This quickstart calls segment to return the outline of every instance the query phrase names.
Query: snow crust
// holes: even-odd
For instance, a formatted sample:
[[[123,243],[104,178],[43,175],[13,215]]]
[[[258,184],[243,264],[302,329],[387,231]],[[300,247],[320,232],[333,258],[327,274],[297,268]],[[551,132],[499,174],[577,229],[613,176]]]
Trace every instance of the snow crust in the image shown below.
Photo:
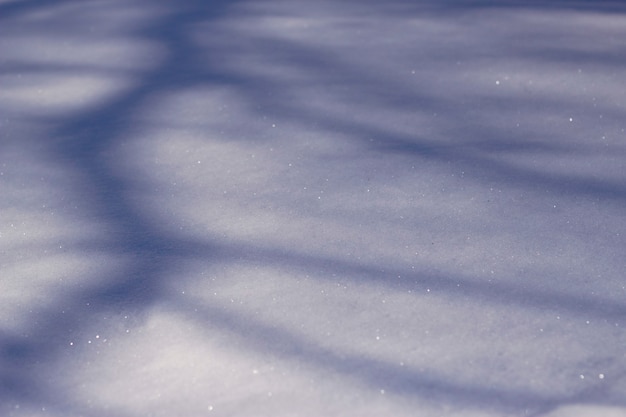
[[[0,413],[4,416],[404,416],[626,416],[626,80],[625,63],[626,7],[614,2],[308,1],[23,1],[0,1]]]

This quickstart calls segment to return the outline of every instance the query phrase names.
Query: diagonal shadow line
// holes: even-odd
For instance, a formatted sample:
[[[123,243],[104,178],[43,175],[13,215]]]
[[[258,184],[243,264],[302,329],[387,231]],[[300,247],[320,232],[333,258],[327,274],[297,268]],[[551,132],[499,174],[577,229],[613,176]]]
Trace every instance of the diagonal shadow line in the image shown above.
[[[375,142],[366,144],[373,150],[382,152],[416,156],[450,162],[460,163],[478,170],[490,178],[528,188],[536,189],[537,184],[562,193],[587,196],[622,203],[626,200],[626,182],[617,180],[603,180],[581,176],[545,173],[498,161],[490,154],[484,155],[484,142],[445,145],[413,136],[392,132],[384,128],[360,121],[348,120],[340,115],[313,108],[306,104],[295,107],[282,104],[292,102],[287,93],[283,100],[276,98],[265,105],[289,120],[296,120],[302,123],[324,127],[334,132],[342,132],[363,141],[367,138],[376,138]],[[338,57],[323,49],[299,44],[295,42],[270,38],[261,43],[261,49],[269,54],[275,49],[279,49],[278,59],[292,65],[297,65],[300,56],[307,56],[307,71],[311,72],[311,68],[317,69],[318,74],[330,66],[334,71],[325,80],[330,83],[334,78],[345,81],[350,67]],[[417,109],[423,108],[425,100],[429,107],[446,108],[445,104],[435,97],[417,97],[412,94],[398,98],[399,103],[386,103]],[[384,101],[385,96],[379,94],[390,89],[380,88],[380,80],[359,70],[359,81],[375,87],[370,87],[373,100]],[[278,92],[283,90],[280,86],[280,80],[265,78],[261,81]],[[586,151],[573,148],[551,148],[544,144],[542,149],[547,150],[574,153],[583,153]],[[505,133],[484,132],[480,133],[489,137]],[[525,141],[526,150],[531,149],[538,144],[530,144]],[[394,86],[393,91],[404,91],[400,86]],[[254,97],[256,102],[264,102],[263,97]],[[563,103],[555,100],[553,104],[562,106]],[[386,86],[395,81],[384,80]],[[517,150],[524,150],[519,142]],[[502,141],[497,141],[497,145],[492,146],[502,146]],[[456,136],[464,133],[451,133]]]
[[[254,258],[259,263],[272,258],[272,263],[277,264],[276,259],[293,266],[338,273],[350,280],[372,282],[385,285],[402,291],[428,288],[434,291],[441,291],[448,295],[453,295],[487,302],[508,305],[516,305],[560,312],[564,311],[605,320],[610,320],[626,326],[626,304],[604,299],[566,294],[561,291],[548,291],[522,287],[522,286],[504,282],[485,282],[470,276],[459,276],[451,277],[445,274],[426,271],[416,271],[409,267],[405,269],[360,265],[336,259],[289,253],[273,250],[260,250],[253,248],[244,249],[245,253],[258,253]],[[329,272],[328,279],[334,279],[333,274]]]
[[[1,357],[11,359],[12,363],[26,366],[34,360],[56,355],[54,347],[63,345],[55,342],[68,338],[67,331],[77,331],[90,318],[122,308],[140,315],[155,303],[171,302],[172,292],[163,292],[161,287],[163,271],[174,261],[195,259],[207,260],[214,259],[222,262],[244,262],[275,265],[313,273],[322,279],[372,283],[403,291],[431,289],[433,294],[439,293],[484,302],[552,310],[559,313],[568,312],[622,323],[626,315],[626,306],[616,302],[555,292],[540,291],[502,282],[478,282],[471,277],[452,277],[443,274],[399,268],[391,268],[359,264],[334,258],[260,247],[243,243],[217,244],[195,239],[175,239],[169,236],[152,247],[134,251],[135,260],[132,267],[124,270],[119,276],[101,279],[102,285],[65,294],[67,299],[58,303],[65,306],[69,314],[43,310],[36,321],[39,330],[28,339],[3,337]],[[30,377],[23,376],[16,378],[15,370],[8,374],[6,369],[0,379],[0,392],[6,397],[30,398],[35,391],[41,400],[53,395],[36,384],[29,384]],[[353,359],[341,365],[333,352],[316,352],[323,357],[330,356],[339,368],[343,367],[346,373],[355,365],[366,375],[380,371],[381,363]],[[406,375],[400,376],[389,375],[390,380],[398,380],[398,385],[419,386],[425,389],[431,385],[437,386],[437,381],[430,381],[421,375]],[[110,252],[110,246],[81,244],[85,254]],[[457,395],[470,397],[475,394],[470,388],[459,388]],[[542,401],[548,406],[553,399],[529,397],[527,402]],[[128,247],[119,247],[119,255],[129,255]],[[513,399],[507,399],[508,404],[520,404]],[[59,333],[58,329],[65,329],[65,333]],[[506,398],[506,394],[498,393],[501,397]],[[210,313],[216,315],[219,310]]]
[[[322,279],[375,283],[401,291],[431,289],[434,293],[438,291],[466,299],[473,299],[491,303],[529,307],[558,312],[567,312],[626,325],[626,303],[598,297],[569,294],[561,290],[551,290],[532,288],[527,288],[520,284],[495,280],[487,282],[474,276],[466,276],[456,273],[452,277],[448,274],[410,267],[403,268],[371,265],[347,261],[336,258],[277,248],[266,248],[242,242],[236,242],[231,244],[211,242],[193,238],[175,238],[169,236],[163,238],[164,245],[159,245],[148,251],[145,262],[153,264],[152,258],[156,256],[168,258],[163,263],[176,259],[213,259],[222,262],[245,262],[276,265],[314,273]],[[100,253],[110,251],[110,247],[83,243],[81,246],[86,253]],[[123,289],[127,283],[123,282],[118,290],[105,286],[104,292],[134,294]],[[121,247],[119,255],[128,254],[131,249]],[[101,295],[93,294],[87,298],[97,299]]]
[[[626,203],[626,181],[603,180],[579,176],[542,172],[512,165],[508,162],[501,162],[491,154],[484,154],[481,148],[485,148],[484,143],[472,144],[460,144],[445,145],[414,136],[395,133],[380,127],[344,120],[340,117],[330,114],[321,124],[335,132],[342,132],[358,139],[354,140],[366,142],[367,138],[373,139],[366,144],[371,150],[398,155],[432,159],[444,162],[453,162],[482,173],[484,177],[511,185],[535,189],[540,185],[561,194],[578,195],[605,200],[622,204]],[[292,108],[284,108],[280,110],[292,118],[307,123],[320,124],[319,113],[302,109],[297,112]],[[575,150],[555,147],[543,149],[562,153],[575,152]],[[525,149],[517,147],[519,151],[527,151],[533,147],[527,143]]]
[[[425,401],[432,403],[450,403],[460,408],[468,407],[508,412],[522,411],[537,414],[545,412],[564,404],[580,402],[585,399],[579,392],[567,396],[551,395],[539,392],[486,385],[479,383],[466,384],[457,382],[430,372],[424,372],[386,361],[356,354],[344,353],[317,345],[314,341],[305,339],[283,329],[265,324],[249,316],[211,306],[201,301],[192,301],[186,297],[171,301],[174,309],[205,326],[215,326],[229,333],[234,333],[245,340],[246,345],[244,349],[298,361],[312,365],[316,368],[336,373],[370,389],[379,394],[382,387],[389,395],[398,395],[409,399]]]

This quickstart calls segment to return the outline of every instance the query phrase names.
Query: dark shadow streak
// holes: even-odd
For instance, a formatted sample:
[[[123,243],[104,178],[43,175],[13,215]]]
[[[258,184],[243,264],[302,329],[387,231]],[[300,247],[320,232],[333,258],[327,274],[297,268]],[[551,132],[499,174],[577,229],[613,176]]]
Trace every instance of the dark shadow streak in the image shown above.
[[[588,397],[593,397],[593,391],[573,393],[567,396],[555,396],[545,395],[539,392],[523,392],[518,389],[508,390],[502,387],[485,385],[478,381],[472,385],[457,383],[446,377],[441,377],[427,371],[423,372],[383,360],[347,353],[343,353],[320,346],[310,340],[303,339],[275,326],[270,326],[249,316],[243,316],[232,310],[226,311],[186,297],[176,300],[171,298],[168,304],[189,318],[203,325],[215,326],[227,332],[243,337],[245,342],[243,349],[260,352],[281,358],[287,358],[312,365],[317,369],[333,372],[348,378],[361,385],[365,385],[375,395],[380,395],[380,389],[384,389],[388,395],[400,395],[411,401],[435,404],[450,404],[463,409],[474,408],[512,413],[527,413],[524,415],[538,415],[565,404],[583,401]]]
[[[241,262],[264,265],[270,263],[277,266],[287,268],[333,281],[379,284],[389,288],[403,292],[410,290],[419,293],[428,288],[435,294],[439,291],[448,295],[452,295],[468,300],[538,309],[564,313],[577,314],[626,326],[626,304],[603,298],[564,292],[533,288],[525,288],[522,280],[518,280],[519,284],[494,280],[487,282],[477,277],[456,275],[452,277],[447,274],[411,268],[391,268],[344,261],[340,259],[281,249],[269,249],[243,243],[232,244],[216,244],[198,239],[174,238],[170,236],[167,250],[160,254],[170,260],[190,259]],[[91,248],[84,243],[85,253],[101,253],[108,250],[97,244]],[[92,293],[88,298],[92,300],[102,298],[102,294]],[[115,291],[116,286],[108,284],[103,291]]]
[[[190,45],[182,30],[186,25],[218,18],[223,10],[235,2],[212,2],[209,11],[202,2],[190,1],[142,33],[144,38],[171,45],[172,55],[162,67],[144,77],[139,85],[126,95],[95,110],[69,119],[52,136],[60,139],[50,147],[50,158],[55,161],[63,161],[82,177],[93,212],[113,229],[123,230],[128,240],[121,239],[113,245],[123,254],[133,256],[133,264],[114,277],[93,275],[103,284],[87,289],[80,289],[59,300],[54,306],[38,313],[26,332],[33,331],[28,337],[0,335],[0,362],[12,365],[0,371],[0,401],[17,399],[29,403],[59,403],[58,393],[37,383],[38,379],[31,366],[41,361],[65,360],[60,353],[59,343],[71,332],[88,326],[101,315],[125,305],[143,312],[156,303],[172,301],[191,316],[192,307],[203,313],[202,319],[240,335],[255,347],[271,354],[284,354],[351,377],[374,388],[383,380],[401,395],[420,395],[461,405],[509,410],[529,407],[546,410],[560,403],[573,401],[577,398],[553,398],[531,393],[510,392],[491,387],[470,387],[373,359],[360,357],[345,357],[330,350],[309,345],[292,334],[210,306],[189,304],[187,300],[170,300],[171,295],[162,291],[163,274],[173,259],[236,260],[246,259],[332,272],[401,289],[414,288],[425,285],[450,294],[508,304],[513,303],[532,307],[562,309],[612,320],[624,320],[626,308],[623,304],[556,293],[548,294],[500,283],[476,283],[471,277],[455,278],[429,273],[409,273],[401,268],[383,271],[377,268],[326,258],[246,246],[231,246],[216,242],[180,240],[158,233],[142,213],[129,205],[124,194],[127,184],[118,178],[102,160],[101,154],[120,140],[129,127],[124,123],[127,115],[160,90],[190,87],[203,83],[232,85],[243,91],[248,88],[251,101],[263,102],[262,83],[217,70],[210,72],[195,59],[203,51]],[[581,193],[623,201],[626,195],[624,185],[587,180],[556,179],[523,171],[473,155],[460,154],[451,149],[434,149],[411,138],[393,135],[386,131],[364,128],[360,133],[385,139],[376,146],[382,152],[411,154],[474,164],[488,162],[487,170],[524,183],[541,182],[569,193]],[[51,3],[29,0],[0,5],[0,14],[6,19]],[[558,2],[563,7],[590,7],[591,2],[568,3]],[[448,8],[466,7],[459,1],[445,3]],[[111,252],[111,244],[96,249],[97,253]],[[67,306],[68,314],[53,313],[62,306]],[[346,125],[345,130],[359,133],[359,129]],[[386,278],[398,275],[405,277],[400,280]]]

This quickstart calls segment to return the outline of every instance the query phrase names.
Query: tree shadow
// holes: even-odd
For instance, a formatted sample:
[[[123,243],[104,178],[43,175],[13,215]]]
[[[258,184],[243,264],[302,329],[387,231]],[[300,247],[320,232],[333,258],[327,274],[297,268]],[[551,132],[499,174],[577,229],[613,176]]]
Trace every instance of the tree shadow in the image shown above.
[[[337,50],[304,42],[233,30],[243,50],[230,51],[214,43],[208,50],[217,52],[207,65],[206,50],[190,37],[190,27],[215,25],[224,17],[246,17],[238,1],[210,2],[188,1],[173,8],[165,2],[155,2],[161,9],[149,23],[136,28],[131,35],[163,47],[165,58],[156,66],[139,72],[131,87],[94,107],[82,109],[60,117],[46,115],[30,119],[53,125],[42,144],[47,158],[80,179],[79,191],[90,216],[107,225],[108,238],[89,242],[74,242],[74,249],[85,256],[99,252],[130,258],[128,267],[113,275],[93,273],[96,286],[72,289],[45,308],[37,308],[20,336],[0,334],[0,400],[32,404],[67,403],[51,385],[40,383],[34,363],[66,361],[62,347],[69,334],[88,327],[103,316],[128,313],[139,317],[155,304],[170,301],[182,312],[201,311],[201,319],[244,336],[251,349],[289,357],[342,374],[373,388],[382,380],[404,395],[421,397],[465,407],[514,412],[530,408],[539,412],[581,400],[580,393],[567,398],[494,388],[471,386],[359,355],[345,356],[298,338],[285,329],[276,329],[231,310],[179,300],[162,290],[173,263],[198,258],[218,261],[256,258],[283,265],[320,270],[403,289],[426,285],[450,295],[494,303],[522,305],[530,308],[581,311],[600,319],[621,320],[626,314],[625,304],[581,295],[539,291],[512,284],[485,284],[468,277],[423,272],[407,273],[406,267],[384,273],[367,264],[277,248],[266,249],[250,245],[233,245],[212,237],[201,240],[180,238],[157,228],[148,210],[131,203],[128,179],[113,168],[107,153],[137,131],[132,115],[151,104],[162,93],[206,86],[229,86],[246,98],[250,107],[260,109],[258,116],[271,113],[300,126],[315,126],[323,132],[348,134],[364,150],[385,156],[399,154],[413,158],[476,168],[488,179],[527,189],[539,187],[568,195],[606,200],[623,207],[626,190],[623,182],[565,174],[561,175],[509,164],[493,153],[584,154],[592,151],[577,145],[531,143],[479,120],[470,134],[479,138],[443,144],[437,138],[396,131],[387,124],[348,115],[352,109],[386,108],[400,113],[413,108],[418,115],[429,112],[463,117],[462,105],[451,104],[452,99],[420,90],[421,84],[406,90],[406,80],[378,76],[376,68],[361,68]],[[498,5],[451,1],[434,5],[441,13],[509,7],[535,10],[560,9],[624,13],[626,7],[616,2],[562,1],[549,3],[503,2]],[[312,79],[313,89],[326,87],[347,108],[338,113],[307,102],[307,98],[292,99]],[[45,2],[28,0],[0,5],[3,22],[55,6],[73,4],[68,1]],[[256,76],[249,68],[224,65],[222,61],[240,53],[261,59],[256,64],[282,63],[288,71]],[[606,54],[579,55],[576,51],[555,57],[549,50],[534,59],[578,62],[593,58],[606,59]],[[505,102],[513,108],[530,111],[526,98],[507,97],[500,100],[487,97],[487,105],[496,110]],[[12,64],[6,71],[70,71],[71,67]],[[285,89],[285,76],[304,73],[303,82],[294,82]],[[567,99],[555,98],[551,106],[568,105]],[[456,137],[462,137],[463,123],[451,130]],[[402,14],[411,2],[396,2]],[[403,280],[387,281],[388,275],[403,275]],[[623,63],[621,58],[609,59],[611,67]],[[394,14],[388,4],[383,10],[389,16]],[[615,110],[614,118],[624,117],[623,111]]]

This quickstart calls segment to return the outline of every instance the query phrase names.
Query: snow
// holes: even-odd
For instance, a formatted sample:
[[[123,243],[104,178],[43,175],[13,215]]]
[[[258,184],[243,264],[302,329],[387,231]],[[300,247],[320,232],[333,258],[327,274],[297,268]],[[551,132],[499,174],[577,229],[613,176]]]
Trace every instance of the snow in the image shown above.
[[[0,0],[0,416],[196,416],[203,415],[482,416],[626,416],[626,257],[626,106],[623,40],[626,36],[626,8],[614,2],[581,2],[345,1],[193,1],[102,0],[33,2]]]

